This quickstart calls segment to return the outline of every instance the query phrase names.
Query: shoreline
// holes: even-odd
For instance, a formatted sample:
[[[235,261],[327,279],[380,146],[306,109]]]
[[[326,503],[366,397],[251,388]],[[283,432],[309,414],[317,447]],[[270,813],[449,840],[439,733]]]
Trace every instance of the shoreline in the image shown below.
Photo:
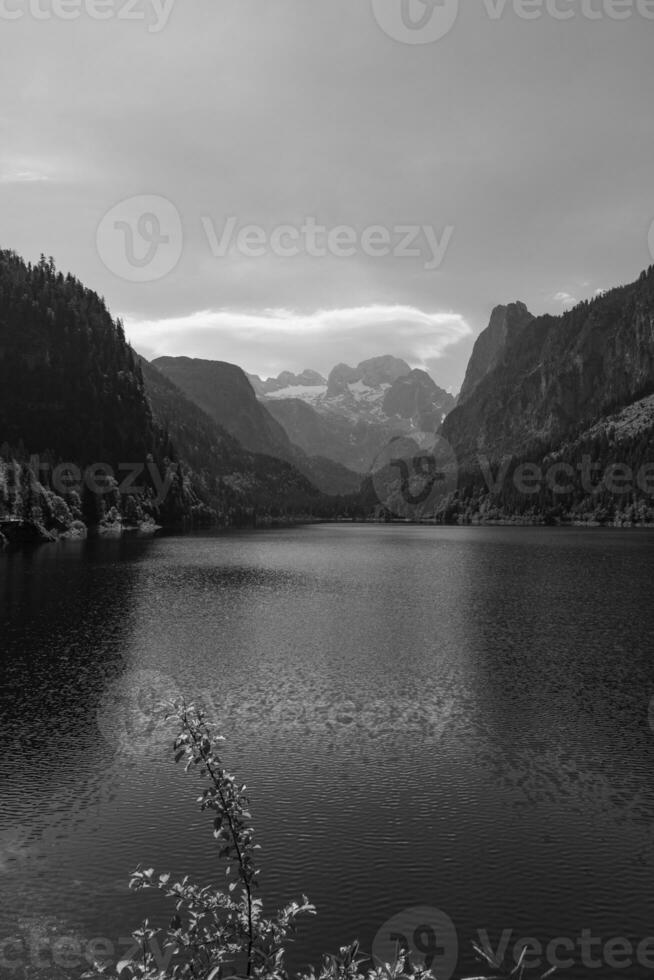
[[[330,525],[463,528],[501,527],[559,529],[563,528],[649,530],[654,529],[654,523],[580,521],[565,521],[547,522],[543,520],[512,518],[467,521],[463,522],[443,522],[431,520],[414,521],[402,519],[381,520],[377,518],[365,520],[355,520],[347,518],[308,518],[283,522],[270,522],[256,526],[239,527],[215,525],[204,527],[169,527],[149,522],[143,522],[138,525],[112,524],[88,528],[84,525],[61,531],[49,530],[37,522],[18,520],[0,520],[0,553],[68,541],[99,540],[113,540],[128,537],[153,537],[161,531],[166,535],[184,535],[207,531],[219,532],[276,530],[293,527]]]
[[[48,529],[42,523],[29,519],[5,518],[0,520],[0,551],[24,547],[32,547],[47,544],[54,544],[60,541],[78,541],[96,538],[119,538],[127,535],[152,536],[163,527],[151,521],[143,521],[136,525],[130,525],[119,522],[89,528],[82,521],[76,521],[69,527],[64,530]]]

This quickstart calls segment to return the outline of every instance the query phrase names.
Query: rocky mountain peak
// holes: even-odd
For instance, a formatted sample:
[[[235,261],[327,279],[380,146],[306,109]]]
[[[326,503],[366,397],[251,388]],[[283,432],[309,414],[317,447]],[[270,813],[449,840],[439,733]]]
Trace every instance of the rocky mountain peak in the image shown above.
[[[247,374],[247,378],[258,396],[262,396],[291,387],[324,387],[328,382],[319,373],[310,369],[306,369],[301,373],[297,375],[290,371],[282,371],[276,378],[270,377],[265,380],[255,374]]]
[[[400,378],[409,375],[411,371],[410,367],[404,360],[388,355],[382,355],[362,362],[358,365],[357,370],[360,380],[369,387],[377,387],[382,384],[392,384]]]
[[[531,322],[534,318],[523,302],[517,301],[507,305],[498,305],[493,309],[488,326],[478,337],[473,349],[459,397],[459,403],[468,398],[482,379],[500,363],[506,349],[525,325]]]
[[[280,373],[276,379],[268,379],[268,381],[276,380],[278,387],[283,388],[291,386],[316,387],[323,386],[327,383],[325,378],[317,372],[310,369],[304,369],[301,373],[296,375],[289,371],[284,371]]]
[[[383,402],[383,410],[389,416],[397,416],[403,419],[415,419],[422,427],[435,430],[442,420],[443,416],[454,407],[454,399],[452,395],[440,388],[433,380],[428,373],[420,369],[413,369],[408,374],[397,379],[386,393]]]
[[[487,362],[495,362],[447,417],[442,431],[461,461],[470,462],[481,454],[495,459],[574,439],[579,432],[616,410],[654,393],[654,266],[642,274],[637,281],[586,300],[560,316],[544,315],[533,319],[522,305],[509,308],[506,315],[497,314],[495,327],[477,340],[489,346],[479,351],[479,369]],[[494,348],[491,342],[503,340],[503,346]],[[479,373],[471,375],[471,384]]]
[[[339,363],[332,370],[329,375],[328,380],[327,397],[336,397],[340,395],[348,393],[348,385],[355,382],[360,379],[357,370],[343,363]]]
[[[337,365],[330,373],[328,381],[327,397],[336,397],[348,393],[348,385],[362,382],[367,388],[377,388],[385,384],[393,384],[397,379],[408,375],[411,370],[408,364],[404,361],[391,355],[382,355],[360,362],[355,369],[343,363]]]

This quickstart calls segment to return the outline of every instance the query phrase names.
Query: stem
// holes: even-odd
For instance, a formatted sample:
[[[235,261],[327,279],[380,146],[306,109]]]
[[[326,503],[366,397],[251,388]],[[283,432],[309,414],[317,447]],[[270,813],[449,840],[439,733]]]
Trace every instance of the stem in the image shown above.
[[[189,732],[197,749],[218,792],[224,812],[226,816],[242,875],[247,901],[248,931],[247,976],[251,976],[253,938],[252,903],[251,887],[247,875],[238,837],[227,802],[224,796],[220,782],[211,765],[194,729],[189,723],[187,712],[184,709],[183,718],[184,725]]]

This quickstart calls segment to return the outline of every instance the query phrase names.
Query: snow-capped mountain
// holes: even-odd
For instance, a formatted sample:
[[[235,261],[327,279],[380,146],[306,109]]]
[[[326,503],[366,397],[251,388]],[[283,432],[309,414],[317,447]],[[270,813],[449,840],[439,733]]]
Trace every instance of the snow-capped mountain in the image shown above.
[[[455,405],[453,396],[439,387],[427,373],[419,369],[413,369],[403,360],[387,355],[365,360],[354,368],[342,363],[333,368],[327,379],[308,369],[298,376],[285,371],[277,378],[263,381],[256,376],[249,375],[251,384],[270,412],[284,428],[292,441],[307,452],[327,456],[359,472],[367,472],[378,454],[392,437],[399,435],[413,435],[423,440],[436,432],[445,416]]]

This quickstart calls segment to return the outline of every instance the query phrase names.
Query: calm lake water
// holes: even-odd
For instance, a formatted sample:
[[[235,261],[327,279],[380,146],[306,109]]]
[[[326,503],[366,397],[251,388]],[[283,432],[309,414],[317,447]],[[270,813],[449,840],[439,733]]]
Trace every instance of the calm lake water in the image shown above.
[[[469,941],[485,929],[493,942],[512,929],[511,943],[530,936],[574,943],[578,965],[583,934],[637,943],[654,934],[654,738],[648,717],[654,686],[654,533],[635,530],[317,526],[286,530],[63,544],[0,557],[1,684],[0,689],[0,977],[77,977],[82,969],[56,965],[76,956],[65,937],[74,937],[84,953],[95,938],[122,955],[125,938],[151,906],[151,899],[127,891],[128,874],[137,864],[221,881],[208,818],[197,811],[198,780],[174,765],[168,743],[147,721],[153,698],[177,692],[210,703],[225,735],[228,765],[248,784],[261,851],[263,898],[273,905],[306,893],[319,909],[301,928],[291,959],[298,968],[357,936],[367,951],[386,920],[417,905],[433,908],[437,935],[446,914],[455,925],[460,948],[457,975],[477,972]],[[597,944],[591,948],[602,967],[561,971],[564,976],[652,976],[654,939],[644,953],[622,954],[623,968],[613,967]]]

